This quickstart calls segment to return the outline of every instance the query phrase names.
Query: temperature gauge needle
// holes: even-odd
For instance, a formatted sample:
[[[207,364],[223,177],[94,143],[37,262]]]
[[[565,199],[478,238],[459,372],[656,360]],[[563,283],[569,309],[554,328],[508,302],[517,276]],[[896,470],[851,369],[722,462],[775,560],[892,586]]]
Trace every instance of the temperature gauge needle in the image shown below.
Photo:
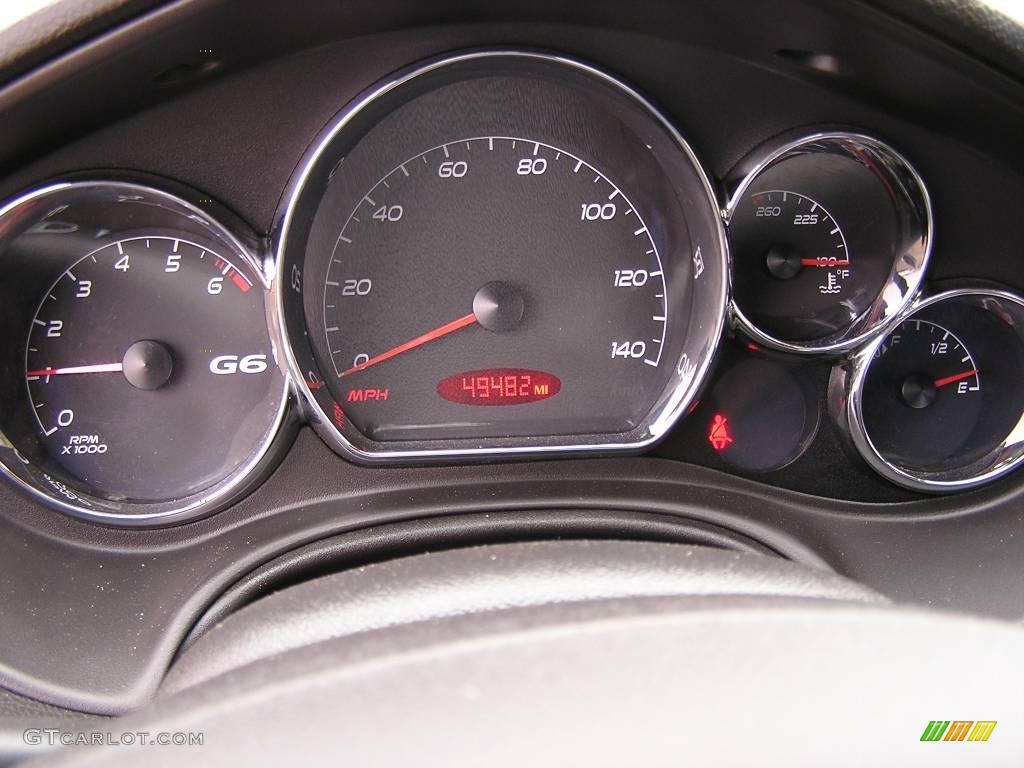
[[[849,260],[832,260],[825,258],[821,259],[809,258],[802,258],[800,261],[801,266],[818,267],[840,267],[849,265]]]
[[[100,373],[123,372],[123,363],[118,362],[116,363],[76,366],[57,368],[48,368],[26,371],[26,377],[44,377],[60,375]]]
[[[972,377],[978,373],[977,369],[973,369],[968,371],[956,374],[935,380],[933,384],[937,389],[947,385]]]
[[[343,377],[365,369],[452,333],[477,322],[477,317],[473,312],[412,339],[385,352],[369,359],[363,363],[341,372],[339,376]]]

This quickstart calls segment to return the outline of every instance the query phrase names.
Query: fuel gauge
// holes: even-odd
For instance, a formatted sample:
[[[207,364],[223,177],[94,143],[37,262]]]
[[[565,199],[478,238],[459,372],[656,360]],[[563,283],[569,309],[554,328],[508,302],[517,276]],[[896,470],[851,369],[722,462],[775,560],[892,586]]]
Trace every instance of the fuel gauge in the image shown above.
[[[1005,292],[960,290],[941,294],[918,304],[913,313],[886,336],[855,357],[851,365],[838,367],[833,374],[833,401],[844,408],[841,413],[860,452],[875,469],[896,483],[919,490],[938,491],[970,487],[996,478],[1018,465],[1024,456],[1024,397],[1018,384],[1024,372],[1024,306],[1019,298]]]

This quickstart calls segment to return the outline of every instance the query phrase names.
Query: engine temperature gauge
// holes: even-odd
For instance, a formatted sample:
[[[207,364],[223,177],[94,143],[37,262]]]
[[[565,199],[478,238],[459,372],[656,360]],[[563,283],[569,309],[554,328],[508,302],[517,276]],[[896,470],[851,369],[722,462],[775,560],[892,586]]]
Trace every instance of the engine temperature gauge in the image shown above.
[[[746,334],[762,344],[794,352],[836,352],[851,348],[898,313],[913,296],[921,279],[927,255],[929,220],[927,196],[912,170],[895,152],[871,138],[847,134],[821,134],[789,144],[776,151],[743,178],[729,204],[728,213],[734,265],[734,318]]]

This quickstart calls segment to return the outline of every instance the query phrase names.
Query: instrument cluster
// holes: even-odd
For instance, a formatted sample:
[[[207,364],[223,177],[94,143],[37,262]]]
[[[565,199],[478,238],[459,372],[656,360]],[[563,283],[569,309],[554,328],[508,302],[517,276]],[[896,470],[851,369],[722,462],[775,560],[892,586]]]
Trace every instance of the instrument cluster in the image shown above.
[[[806,452],[826,418],[880,477],[916,492],[946,492],[973,487],[1003,476],[1024,461],[1019,380],[1024,372],[1024,301],[1002,286],[964,284],[933,291],[923,288],[934,235],[927,187],[904,155],[872,135],[836,129],[800,131],[756,149],[721,183],[714,181],[673,123],[635,90],[611,74],[566,57],[531,52],[485,51],[449,56],[415,66],[370,89],[336,115],[298,165],[270,240],[263,239],[224,209],[193,207],[191,191],[163,179],[117,174],[62,179],[29,191],[0,209],[0,296],[7,307],[0,324],[9,343],[0,350],[0,468],[15,484],[67,513],[114,524],[141,525],[181,521],[222,508],[259,483],[286,447],[292,426],[306,421],[343,457],[366,464],[639,452],[659,442],[687,415],[707,421],[707,441],[728,463],[755,474],[777,471]],[[792,363],[814,356],[832,366],[826,393],[809,384]],[[752,353],[737,365],[712,372],[726,330]]]

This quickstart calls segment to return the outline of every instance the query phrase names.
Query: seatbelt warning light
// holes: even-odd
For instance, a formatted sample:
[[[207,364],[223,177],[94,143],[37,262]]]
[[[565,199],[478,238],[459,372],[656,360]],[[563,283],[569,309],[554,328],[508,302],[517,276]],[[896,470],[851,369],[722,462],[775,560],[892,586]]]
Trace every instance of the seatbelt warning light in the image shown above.
[[[733,443],[733,439],[731,435],[727,417],[721,414],[714,414],[708,434],[708,439],[713,448],[717,451],[723,451],[729,444]]]

